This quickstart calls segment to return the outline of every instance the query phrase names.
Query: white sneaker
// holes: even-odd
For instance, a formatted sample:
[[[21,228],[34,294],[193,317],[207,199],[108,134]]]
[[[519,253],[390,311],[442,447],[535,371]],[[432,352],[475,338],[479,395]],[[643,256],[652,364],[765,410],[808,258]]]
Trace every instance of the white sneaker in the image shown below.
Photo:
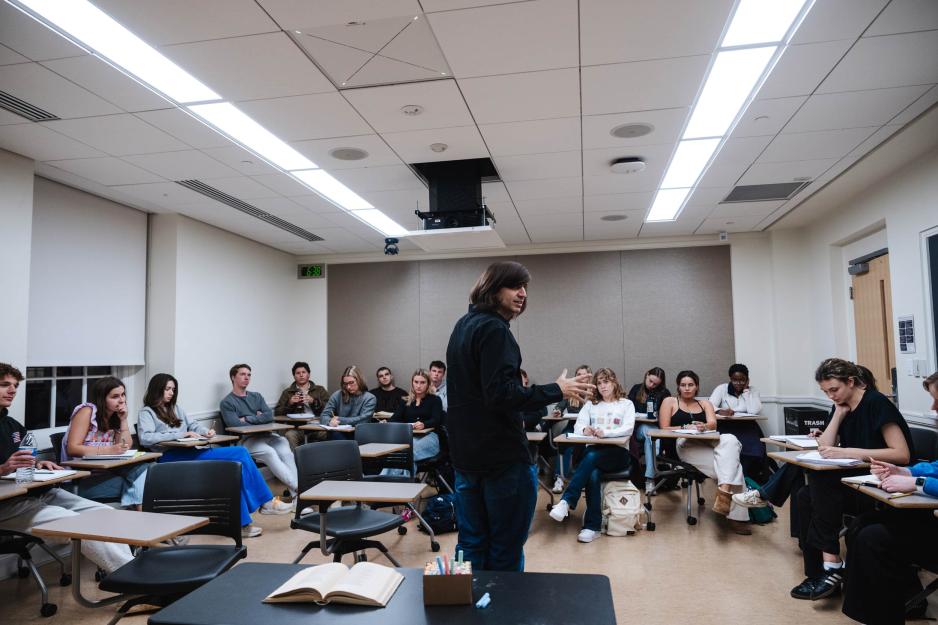
[[[262,505],[260,509],[260,514],[275,515],[290,514],[294,509],[295,504],[281,501],[279,497],[275,497]]]
[[[650,496],[654,496],[656,493],[655,489],[655,485],[653,479],[646,479],[645,489],[646,495]]]
[[[549,516],[556,521],[561,522],[569,515],[569,503],[565,500],[561,499],[559,503],[554,505],[549,512]]]
[[[597,538],[602,534],[600,532],[584,528],[579,533],[577,537],[578,542],[585,543],[589,543]]]
[[[251,524],[242,527],[242,538],[252,538],[260,536],[263,532],[263,529],[261,527]]]
[[[564,483],[562,478],[558,476],[555,480],[552,490],[552,492],[558,494],[563,492],[564,488]]]
[[[317,512],[318,509],[313,507],[306,507],[301,510],[300,516],[302,517]]]
[[[757,489],[753,489],[745,492],[732,495],[733,502],[740,506],[747,508],[757,508],[766,507],[770,504],[763,499]]]

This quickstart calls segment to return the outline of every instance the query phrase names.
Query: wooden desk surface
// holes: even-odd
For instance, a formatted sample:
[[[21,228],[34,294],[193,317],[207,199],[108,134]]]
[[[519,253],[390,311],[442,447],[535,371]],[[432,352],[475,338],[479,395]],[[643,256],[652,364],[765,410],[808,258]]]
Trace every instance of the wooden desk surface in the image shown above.
[[[554,442],[558,444],[590,444],[613,445],[627,445],[630,437],[623,437],[601,438],[596,437],[578,438],[570,439],[566,433],[554,438]]]
[[[132,458],[116,459],[95,459],[92,457],[61,462],[60,465],[69,467],[74,469],[95,470],[107,470],[134,464],[154,461],[163,455],[158,452],[144,452]]]
[[[295,423],[293,424],[305,423],[314,420],[318,420],[319,417],[311,413],[301,416],[293,417],[286,415],[275,415],[273,418],[274,422],[283,423]]]
[[[655,424],[659,421],[655,418],[649,418],[642,416],[636,415],[635,421],[636,423]]]
[[[753,421],[765,421],[769,419],[765,416],[759,415],[750,415],[738,416],[734,415],[730,416],[721,415],[717,414],[716,417],[718,421],[740,422]]]
[[[373,415],[374,420],[385,420],[389,419],[393,416],[393,412],[380,411],[376,411]]]
[[[12,481],[3,480],[5,481],[0,482],[0,501],[23,495],[27,493],[27,489],[20,485],[19,485]]]
[[[760,441],[767,444],[772,444],[786,449],[796,451],[809,451],[817,449],[816,447],[810,448],[797,446],[797,445],[788,441],[782,441],[773,439],[769,437],[760,438]]]
[[[217,435],[209,439],[199,439],[191,438],[184,441],[172,440],[160,443],[162,446],[178,448],[192,448],[212,444],[218,444],[240,440],[238,436],[224,435]]]
[[[28,490],[26,491],[45,487],[87,477],[91,475],[90,471],[82,470],[77,470],[76,472],[70,475],[55,478],[50,480],[42,481],[36,481],[18,485]]]
[[[529,443],[542,442],[547,436],[547,432],[526,432],[527,439]]]
[[[108,508],[90,510],[75,516],[63,518],[31,528],[30,532],[43,537],[49,537],[90,540],[145,546],[156,546],[163,541],[208,524],[209,518],[189,516],[118,510]]]
[[[653,438],[670,439],[687,439],[709,441],[719,441],[720,437],[720,433],[715,431],[708,432],[703,434],[686,434],[678,433],[672,430],[657,429],[655,430],[650,430],[645,434]]]
[[[336,501],[341,500],[367,502],[400,503],[409,503],[418,497],[427,485],[420,483],[406,483],[351,481],[334,481],[326,480],[300,494],[299,498],[304,501]]]
[[[225,431],[241,435],[247,435],[259,433],[275,432],[292,429],[295,427],[294,426],[282,423],[271,422],[273,423],[248,425],[242,426],[227,427]]]
[[[545,416],[542,420],[550,422],[555,422],[568,421],[573,422],[578,419],[578,415],[574,414],[572,415],[567,415],[555,416],[557,417],[551,415]]]
[[[869,468],[869,463],[863,462],[854,465],[846,466],[842,466],[812,463],[798,460],[797,456],[812,450],[794,450],[796,451],[773,452],[768,452],[767,456],[778,461],[796,465],[803,468],[819,471],[837,471]]]
[[[928,509],[935,510],[938,514],[938,498],[915,494],[897,496],[886,492],[879,488],[874,486],[855,484],[841,480],[844,485],[860,492],[892,507],[898,509]]]
[[[395,452],[408,449],[411,445],[402,443],[398,444],[394,443],[368,443],[359,446],[359,450],[361,458],[374,458],[389,455]]]

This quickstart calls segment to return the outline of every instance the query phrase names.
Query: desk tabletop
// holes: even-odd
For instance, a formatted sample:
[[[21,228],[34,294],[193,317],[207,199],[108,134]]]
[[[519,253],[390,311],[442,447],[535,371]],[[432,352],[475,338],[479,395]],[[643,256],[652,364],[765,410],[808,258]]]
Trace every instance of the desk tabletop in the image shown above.
[[[107,470],[134,464],[154,461],[162,456],[162,453],[156,452],[143,452],[132,458],[108,459],[95,459],[93,456],[75,460],[65,461],[58,463],[64,466],[75,469],[94,470]],[[74,479],[73,475],[68,479]]]
[[[526,432],[527,439],[529,443],[538,443],[544,440],[547,436],[547,432],[538,432]]]
[[[22,486],[12,481],[5,481],[0,482],[0,501],[27,494],[27,489]]]
[[[767,456],[778,461],[796,465],[803,468],[819,471],[838,471],[870,468],[869,463],[863,462],[848,466],[841,466],[815,463],[798,460],[797,456],[812,450],[793,450],[795,451],[773,452],[768,452]]]
[[[355,427],[351,425],[332,427],[326,427],[319,423],[310,423],[298,426],[297,429],[311,431],[330,431],[351,432],[355,432]]]
[[[649,418],[644,415],[647,413],[639,413],[641,414],[636,414],[635,421],[637,423],[651,424],[655,424],[658,422],[657,418]]]
[[[398,482],[351,481],[336,481],[326,480],[300,494],[299,498],[304,501],[337,501],[341,500],[363,502],[402,503],[408,503],[417,498],[426,487],[424,483]]]
[[[453,606],[423,606],[422,569],[397,569],[406,577],[385,608],[379,609],[337,604],[319,606],[313,603],[261,603],[264,597],[306,566],[302,565],[246,562],[238,565],[163,609],[149,618],[149,625],[256,625],[260,623],[276,623],[280,625],[372,625],[378,621],[387,625],[490,625],[504,623],[515,625],[540,625],[544,623],[562,623],[566,625],[614,625],[616,621],[610,583],[605,575],[479,571],[473,574],[474,601],[489,591],[492,601],[484,611],[471,605]],[[589,597],[590,601],[571,601],[570,596]]]
[[[421,430],[413,430],[413,434],[416,436],[420,436],[428,434],[434,431],[435,428],[431,427],[427,428],[425,428]]]
[[[888,493],[877,487],[847,482],[841,480],[842,484],[858,491],[878,501],[897,509],[918,509],[935,510],[938,514],[938,498],[918,494],[898,495]]]
[[[292,429],[294,426],[282,423],[271,422],[273,423],[258,424],[241,426],[226,427],[226,431],[241,435],[246,435],[259,433],[274,432]]]
[[[408,449],[411,445],[404,443],[368,443],[359,446],[359,450],[361,458],[374,458],[386,456],[396,452]]]
[[[54,478],[49,480],[41,481],[36,481],[25,483],[19,485],[27,490],[27,491],[46,487],[70,481],[84,478],[91,475],[90,471],[82,470],[76,470],[73,474]]]
[[[715,418],[719,421],[737,422],[754,421],[764,421],[768,420],[768,417],[760,415],[752,415],[750,414],[726,416],[717,414]]]
[[[558,416],[549,415],[542,418],[543,421],[554,422],[571,421],[575,421],[578,419],[578,415],[574,414],[566,414]]]
[[[373,413],[373,418],[376,420],[385,420],[389,419],[393,416],[394,412],[381,411],[377,411]]]
[[[308,413],[301,416],[277,415],[273,416],[274,422],[283,423],[306,423],[313,420],[317,420],[320,418],[312,413]]]
[[[31,533],[44,537],[91,540],[143,546],[156,546],[161,542],[208,524],[210,519],[202,517],[142,512],[106,508],[89,510],[78,515],[59,519],[31,528]]]
[[[810,451],[816,449],[816,447],[809,448],[807,447],[801,447],[789,441],[776,440],[769,437],[764,437],[759,440],[766,444],[772,444],[793,451]]]
[[[627,445],[629,441],[629,437],[621,437],[601,438],[595,437],[571,438],[566,434],[562,434],[554,438],[554,442],[558,444],[589,444],[612,445]]]
[[[720,437],[720,432],[712,431],[701,434],[689,434],[679,433],[673,430],[655,429],[657,430],[650,430],[645,434],[653,438],[670,439],[687,439],[709,441],[719,441]]]
[[[209,439],[201,438],[190,438],[184,441],[174,440],[161,442],[160,445],[168,447],[181,448],[190,448],[213,444],[218,444],[240,440],[238,436],[224,435],[217,435]]]

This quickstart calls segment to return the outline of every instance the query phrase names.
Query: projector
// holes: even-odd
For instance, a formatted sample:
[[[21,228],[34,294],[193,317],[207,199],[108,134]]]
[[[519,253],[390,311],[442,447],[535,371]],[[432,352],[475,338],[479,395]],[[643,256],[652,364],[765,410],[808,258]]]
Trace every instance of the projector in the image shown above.
[[[494,222],[494,216],[484,204],[476,209],[462,210],[422,212],[418,210],[414,212],[423,222],[425,230],[449,229],[490,225],[490,221]]]

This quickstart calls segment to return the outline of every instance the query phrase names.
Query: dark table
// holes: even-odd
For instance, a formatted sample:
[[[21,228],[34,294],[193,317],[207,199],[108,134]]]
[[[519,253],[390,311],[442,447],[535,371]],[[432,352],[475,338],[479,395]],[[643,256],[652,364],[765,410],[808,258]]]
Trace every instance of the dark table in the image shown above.
[[[406,576],[386,608],[375,608],[341,605],[318,606],[314,603],[264,604],[262,599],[305,566],[292,564],[246,563],[237,566],[150,617],[149,625],[257,625],[261,624],[294,625],[314,625],[318,623],[333,625],[457,625],[481,623],[515,625],[541,625],[545,623],[562,623],[566,625],[611,625],[616,623],[609,579],[601,575],[499,572],[482,571],[475,574],[473,582],[475,601],[488,591],[493,601],[486,609],[477,609],[473,606],[423,606],[422,569],[397,569]]]

